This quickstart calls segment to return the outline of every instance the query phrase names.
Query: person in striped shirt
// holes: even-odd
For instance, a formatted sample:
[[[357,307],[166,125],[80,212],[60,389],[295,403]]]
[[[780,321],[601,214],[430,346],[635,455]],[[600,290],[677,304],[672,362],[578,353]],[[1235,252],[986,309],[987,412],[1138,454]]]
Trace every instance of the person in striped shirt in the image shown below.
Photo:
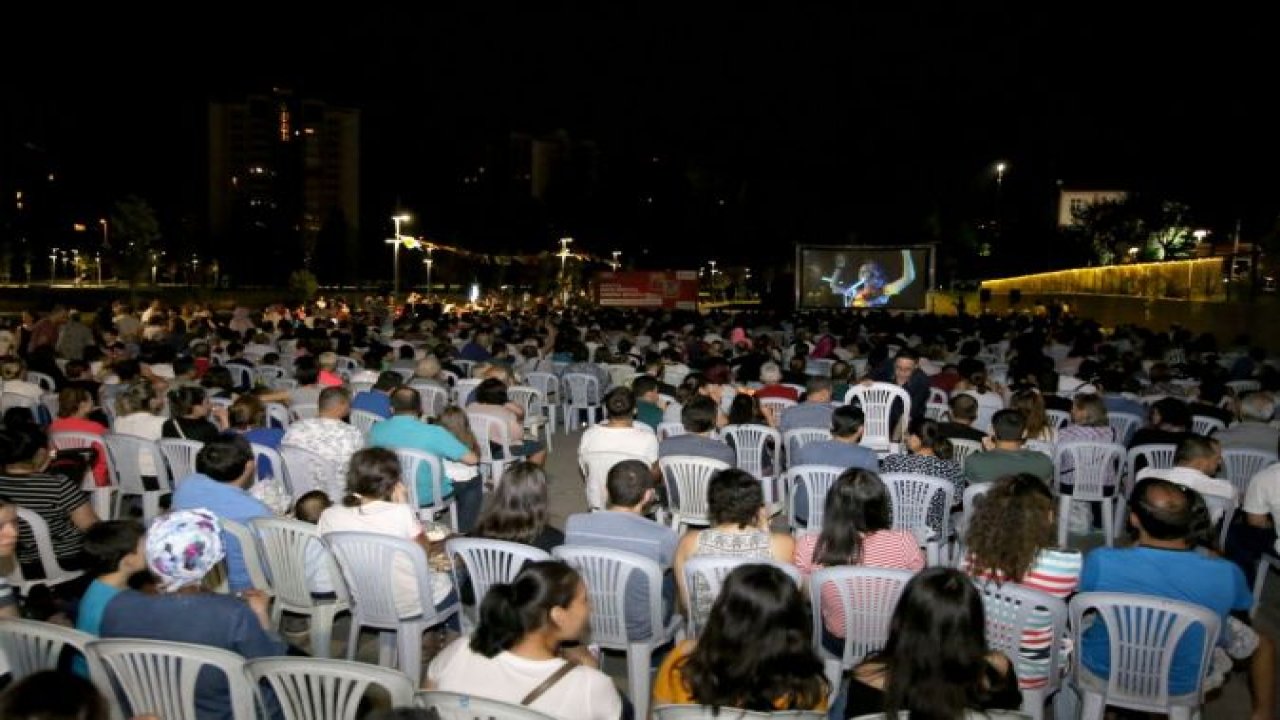
[[[925,566],[925,559],[913,534],[908,530],[892,530],[891,502],[888,489],[876,473],[851,467],[840,475],[830,489],[826,498],[821,534],[806,534],[799,538],[795,545],[794,563],[806,579],[814,572],[828,566],[849,565],[919,571]],[[828,583],[821,589],[821,604],[825,629],[823,645],[834,654],[842,655],[846,628],[845,616],[840,599],[841,590],[836,583]]]
[[[1011,582],[1063,599],[1077,591],[1083,559],[1078,551],[1055,549],[1051,547],[1055,534],[1055,503],[1045,483],[1034,475],[1024,473],[999,478],[988,492],[976,500],[966,541],[968,550],[963,566],[972,577],[999,583]],[[1050,649],[1052,641],[1051,622],[1047,609],[1037,608],[1023,635],[1020,651],[1015,661],[1020,688],[1025,689],[1042,687],[1048,683]]]

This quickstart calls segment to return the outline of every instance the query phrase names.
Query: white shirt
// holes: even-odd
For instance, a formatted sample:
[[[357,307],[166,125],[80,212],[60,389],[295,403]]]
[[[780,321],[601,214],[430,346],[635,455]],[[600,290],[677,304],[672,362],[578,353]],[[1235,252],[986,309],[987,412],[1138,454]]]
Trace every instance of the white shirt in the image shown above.
[[[43,391],[39,385],[20,379],[3,381],[3,392],[17,394],[27,398],[38,401],[42,398]]]
[[[281,445],[293,445],[311,451],[336,464],[338,479],[345,478],[348,463],[352,455],[365,446],[365,438],[357,428],[340,420],[328,418],[315,418],[298,421],[290,425],[282,440]],[[340,487],[336,495],[330,490],[331,497],[336,501],[342,494]]]
[[[428,666],[428,678],[439,690],[469,694],[518,705],[522,699],[563,666],[565,661],[559,658],[544,660],[527,659],[505,651],[489,658],[471,650],[469,635],[457,639],[438,654]],[[621,714],[622,706],[618,691],[609,677],[596,669],[580,666],[565,675],[529,705],[530,709],[564,720],[616,720]]]
[[[610,427],[606,425],[595,425],[585,431],[580,441],[579,455],[600,451],[624,453],[643,459],[650,464],[656,462],[658,457],[658,445],[656,433],[646,425],[633,422],[632,427]]]
[[[112,428],[113,433],[132,435],[152,440],[159,440],[162,436],[163,426],[166,421],[163,417],[147,412],[136,412],[116,418]],[[139,460],[140,472],[145,476],[156,476],[156,471],[151,453],[140,453]]]
[[[1230,481],[1223,479],[1210,477],[1196,469],[1187,467],[1161,468],[1147,468],[1138,472],[1137,481],[1150,477],[1160,478],[1179,485],[1195,490],[1203,495],[1212,495],[1233,500],[1237,499],[1237,491]]]
[[[1263,469],[1253,476],[1250,482],[1243,501],[1242,508],[1246,513],[1259,515],[1270,514],[1272,520],[1276,527],[1280,527],[1280,463],[1274,463]],[[1275,543],[1276,552],[1280,553],[1280,538]]]
[[[335,505],[325,510],[319,518],[317,526],[322,535],[335,532],[349,531],[373,533],[415,541],[424,530],[410,507],[405,504],[376,500],[357,507]],[[402,617],[410,617],[421,614],[423,610],[418,591],[418,581],[408,560],[404,558],[396,558],[393,579],[393,589],[396,599],[396,606]],[[443,601],[453,586],[448,574],[431,572],[433,604]]]

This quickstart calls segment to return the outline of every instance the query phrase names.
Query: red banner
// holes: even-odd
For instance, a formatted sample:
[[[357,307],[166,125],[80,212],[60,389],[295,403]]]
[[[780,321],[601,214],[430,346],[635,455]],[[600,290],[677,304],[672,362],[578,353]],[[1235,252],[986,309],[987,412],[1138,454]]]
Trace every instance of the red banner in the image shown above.
[[[599,305],[605,307],[657,308],[672,310],[696,310],[698,294],[698,275],[696,271],[632,271],[628,272],[603,272],[596,275],[596,298]]]

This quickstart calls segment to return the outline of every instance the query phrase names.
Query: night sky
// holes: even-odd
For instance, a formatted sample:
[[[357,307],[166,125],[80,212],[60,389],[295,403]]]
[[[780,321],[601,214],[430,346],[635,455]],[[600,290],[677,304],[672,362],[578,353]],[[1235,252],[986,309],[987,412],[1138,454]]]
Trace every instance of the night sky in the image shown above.
[[[1280,208],[1280,128],[1272,110],[1280,73],[1269,17],[1258,10],[1233,12],[1220,3],[1193,14],[1164,7],[1117,11],[1113,5],[949,3],[873,9],[859,4],[771,4],[759,12],[728,3],[546,5],[535,9],[472,2],[456,10],[431,7],[391,9],[356,3],[328,15],[301,4],[279,9],[224,4],[144,12],[122,8],[48,12],[11,10],[0,49],[6,69],[0,135],[7,148],[32,142],[48,159],[87,214],[132,191],[148,197],[168,217],[204,210],[205,104],[283,85],[305,96],[363,109],[362,232],[368,243],[380,242],[397,199],[423,219],[418,232],[488,250],[538,251],[566,231],[592,251],[650,252],[648,264],[689,265],[712,256],[729,263],[746,258],[746,243],[766,244],[785,258],[793,241],[826,243],[939,240],[945,248],[962,226],[992,212],[995,161],[1010,162],[1003,195],[1011,240],[1045,256],[1057,187],[1112,187],[1157,193],[1187,201],[1202,222],[1226,232],[1239,216],[1247,234],[1269,230]],[[566,212],[547,217],[519,238],[489,216],[503,211],[462,194],[458,180],[513,132],[550,133],[559,129],[601,148],[601,192]]]

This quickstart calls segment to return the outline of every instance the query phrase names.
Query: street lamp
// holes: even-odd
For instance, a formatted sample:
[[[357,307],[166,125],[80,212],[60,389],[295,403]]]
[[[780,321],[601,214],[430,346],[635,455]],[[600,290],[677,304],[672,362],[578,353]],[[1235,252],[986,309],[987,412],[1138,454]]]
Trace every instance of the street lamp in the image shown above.
[[[385,242],[393,244],[393,302],[399,293],[399,252],[402,241],[400,226],[402,222],[408,223],[412,217],[406,213],[403,213],[392,216],[395,229],[394,237]]]
[[[613,271],[616,271],[620,265],[619,256],[620,258],[621,251],[615,249],[612,253],[612,260],[610,264]]]
[[[50,258],[51,262],[50,283],[51,287],[54,283],[56,278],[56,266],[59,252],[59,248],[54,247],[51,250]]]
[[[103,247],[109,247],[109,221],[105,218],[100,218],[98,221],[102,229],[103,237]]]
[[[98,286],[102,286],[102,270],[100,253],[95,253],[95,261],[97,276],[97,282]]]
[[[561,250],[557,254],[561,262],[560,279],[562,290],[562,301],[567,304],[569,290],[566,281],[566,261],[572,254],[567,247],[573,242],[573,238],[569,237],[560,238]]]

